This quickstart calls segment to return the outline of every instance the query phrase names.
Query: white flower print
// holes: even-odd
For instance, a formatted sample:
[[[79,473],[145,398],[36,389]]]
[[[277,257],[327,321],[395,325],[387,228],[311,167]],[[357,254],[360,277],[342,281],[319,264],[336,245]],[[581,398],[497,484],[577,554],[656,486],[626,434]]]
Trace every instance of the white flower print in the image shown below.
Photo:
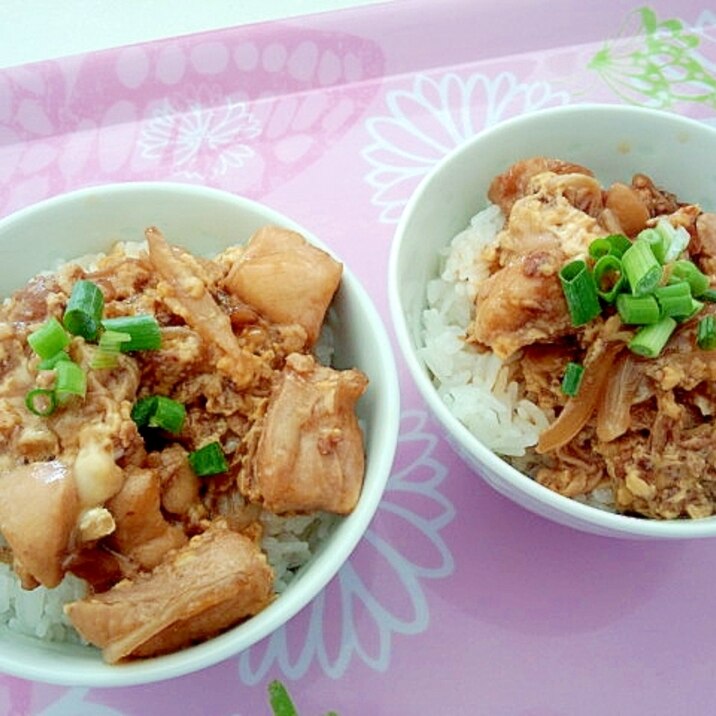
[[[396,466],[374,521],[357,549],[335,578],[299,616],[238,657],[240,678],[246,684],[254,685],[263,681],[274,666],[290,679],[300,679],[314,665],[333,678],[341,678],[355,657],[376,671],[385,671],[389,665],[393,635],[413,635],[424,631],[429,625],[429,606],[424,589],[423,581],[448,577],[454,570],[453,556],[440,533],[455,517],[454,505],[439,491],[448,469],[432,455],[439,439],[426,430],[427,413],[414,410],[403,413]]]
[[[407,200],[420,181],[440,159],[475,133],[506,118],[544,107],[569,103],[569,95],[563,91],[554,91],[548,82],[521,83],[512,73],[502,72],[493,78],[478,72],[465,78],[453,72],[437,77],[417,74],[409,88],[389,92],[386,97],[387,115],[368,118],[366,128],[374,141],[361,152],[372,168],[364,179],[375,191],[371,202],[381,209],[380,220],[385,223],[396,223]]]
[[[229,98],[218,101],[208,92],[201,92],[195,97],[178,97],[166,99],[153,111],[152,116],[143,126],[139,142],[142,156],[146,159],[163,160],[169,155],[175,174],[190,179],[200,180],[224,175],[232,169],[245,166],[256,154],[249,142],[261,133],[260,121],[250,112],[246,102],[233,100]]]

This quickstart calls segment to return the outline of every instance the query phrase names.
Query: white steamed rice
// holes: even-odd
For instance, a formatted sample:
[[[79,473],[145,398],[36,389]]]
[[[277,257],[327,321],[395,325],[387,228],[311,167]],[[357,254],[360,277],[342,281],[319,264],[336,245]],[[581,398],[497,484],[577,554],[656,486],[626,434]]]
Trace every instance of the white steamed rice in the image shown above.
[[[524,456],[527,447],[536,445],[540,433],[549,423],[549,417],[535,404],[524,397],[518,383],[509,380],[509,366],[490,351],[480,352],[464,340],[467,327],[474,316],[474,300],[480,283],[489,276],[489,268],[482,254],[495,240],[504,223],[504,217],[498,206],[491,205],[472,218],[469,226],[454,238],[443,254],[439,277],[429,282],[427,289],[427,308],[423,313],[423,346],[419,352],[431,372],[439,394],[450,410],[466,427],[488,447],[501,455],[512,457]]]

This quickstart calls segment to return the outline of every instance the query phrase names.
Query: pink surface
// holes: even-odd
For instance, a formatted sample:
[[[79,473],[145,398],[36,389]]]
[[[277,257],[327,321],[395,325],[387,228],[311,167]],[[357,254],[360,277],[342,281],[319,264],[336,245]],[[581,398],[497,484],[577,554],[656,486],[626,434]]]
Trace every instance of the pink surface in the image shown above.
[[[438,159],[468,136],[508,117],[547,106],[590,101],[651,105],[716,123],[716,15],[703,0],[662,0],[646,9],[625,2],[553,3],[427,2],[403,1],[288,23],[242,28],[0,71],[0,215],[66,190],[113,181],[159,179],[212,185],[256,198],[293,217],[333,247],[364,282],[387,321],[386,262],[394,227],[412,189]],[[713,713],[716,625],[710,616],[716,591],[716,552],[712,541],[665,544],[615,541],[574,532],[527,513],[499,496],[465,468],[440,435],[402,367],[403,411],[400,442],[390,485],[369,532],[346,565],[319,598],[281,630],[240,656],[198,674],[150,686],[100,690],[54,687],[0,676],[0,713],[105,716],[176,713],[245,716],[268,714],[266,684],[277,677],[289,687],[301,714],[473,714],[535,716],[583,714]]]

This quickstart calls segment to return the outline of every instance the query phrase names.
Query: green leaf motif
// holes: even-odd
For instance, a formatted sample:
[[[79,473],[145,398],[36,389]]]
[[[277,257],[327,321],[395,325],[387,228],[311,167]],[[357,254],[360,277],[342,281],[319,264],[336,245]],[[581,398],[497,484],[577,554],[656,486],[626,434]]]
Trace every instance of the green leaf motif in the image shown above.
[[[692,102],[704,104],[716,108],[716,77],[705,68],[697,51],[701,40],[699,35],[686,29],[681,21],[674,19],[659,21],[654,11],[646,6],[630,13],[616,38],[607,41],[588,64],[588,68],[598,72],[616,94],[630,103],[660,108],[668,108],[679,102]]]

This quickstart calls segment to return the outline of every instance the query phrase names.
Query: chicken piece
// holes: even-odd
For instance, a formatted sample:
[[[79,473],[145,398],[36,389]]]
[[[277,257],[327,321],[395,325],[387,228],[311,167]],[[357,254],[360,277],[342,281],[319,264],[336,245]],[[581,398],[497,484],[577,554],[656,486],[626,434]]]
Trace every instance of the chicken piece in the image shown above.
[[[151,572],[139,574],[134,580],[124,580],[105,593],[70,603],[64,608],[70,620],[84,638],[102,649],[105,661],[113,663],[127,657],[147,657],[173,651],[214,636],[245,618],[261,611],[271,601],[273,574],[265,556],[254,541],[243,535],[230,530],[221,522],[216,522],[182,548],[174,552]]]
[[[167,552],[186,543],[186,537],[181,527],[169,524],[164,518],[160,509],[160,479],[155,471],[128,467],[124,484],[120,492],[106,504],[115,519],[116,527],[110,539],[110,543],[117,551],[135,561],[144,569],[152,569],[162,561]]]
[[[507,358],[524,346],[543,340],[566,334],[573,329],[570,316],[558,276],[559,271],[563,263],[560,254],[541,251],[535,251],[509,264],[498,271],[481,284],[475,302],[476,308],[474,320],[467,329],[469,340],[487,345],[501,358]]]
[[[186,450],[179,445],[171,445],[160,452],[151,454],[149,462],[157,471],[161,487],[161,505],[166,511],[176,515],[185,515],[193,505],[199,501],[199,479],[190,467]]]
[[[0,531],[11,547],[20,574],[28,577],[23,584],[26,588],[34,587],[38,583],[50,588],[59,585],[64,575],[63,565],[79,512],[79,502],[71,469],[67,464],[58,460],[17,466],[14,470],[0,473]]]
[[[342,264],[320,249],[310,244],[298,233],[274,226],[261,228],[252,236],[242,256],[229,273],[225,281],[226,288],[241,300],[253,306],[270,321],[281,324],[301,324],[306,330],[310,345],[314,344],[319,334],[327,310],[341,280]]]
[[[253,501],[262,500],[265,508],[276,513],[301,512],[324,510],[341,514],[349,513],[356,505],[361,489],[364,471],[363,435],[354,412],[355,404],[367,387],[368,379],[358,370],[338,371],[318,364],[308,355],[293,354],[288,357],[280,382],[271,397],[257,448],[254,471],[242,475],[242,491]]]
[[[582,174],[588,176],[594,176],[590,170],[580,165],[556,159],[541,157],[533,157],[517,162],[509,167],[507,171],[494,178],[488,190],[488,197],[491,202],[499,205],[505,215],[509,214],[515,202],[530,192],[529,185],[531,180],[537,175],[544,172],[552,172],[556,174]]]
[[[180,316],[209,344],[218,348],[222,356],[216,365],[222,372],[230,376],[239,389],[247,388],[254,378],[255,362],[252,355],[241,349],[232,330],[230,319],[221,309],[210,293],[201,277],[197,275],[192,264],[181,256],[176,254],[156,227],[150,227],[145,232],[149,248],[149,254],[151,262],[164,281],[159,287],[163,299],[170,309]]]
[[[702,270],[710,275],[716,275],[716,214],[703,212],[696,220],[696,235],[692,245],[692,251],[698,255],[699,263]]]
[[[643,174],[635,174],[632,179],[632,187],[640,196],[643,202],[647,207],[651,217],[675,212],[679,206],[678,202],[674,194],[665,191],[655,186],[652,180],[647,176]]]

